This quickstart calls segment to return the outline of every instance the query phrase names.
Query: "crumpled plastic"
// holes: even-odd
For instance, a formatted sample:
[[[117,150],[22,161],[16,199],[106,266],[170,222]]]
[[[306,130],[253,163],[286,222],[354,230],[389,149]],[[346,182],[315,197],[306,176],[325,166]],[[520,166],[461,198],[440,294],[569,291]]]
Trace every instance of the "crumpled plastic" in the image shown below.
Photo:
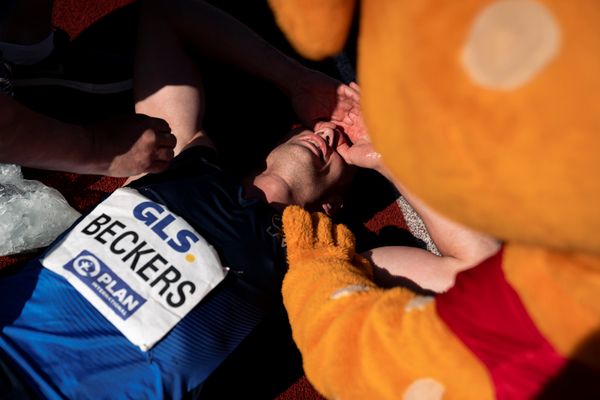
[[[60,234],[75,222],[82,215],[70,206],[60,192],[38,181],[24,179],[20,166],[11,164],[0,164],[0,256],[16,254],[32,251],[47,246]]]

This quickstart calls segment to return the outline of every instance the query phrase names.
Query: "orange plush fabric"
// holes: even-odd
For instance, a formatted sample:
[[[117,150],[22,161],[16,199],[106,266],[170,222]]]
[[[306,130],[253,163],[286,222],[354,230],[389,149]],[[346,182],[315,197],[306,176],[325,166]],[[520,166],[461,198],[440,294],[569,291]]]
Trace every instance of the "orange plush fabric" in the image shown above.
[[[430,297],[418,296],[405,289],[382,290],[371,282],[370,264],[354,254],[354,236],[344,225],[332,225],[331,220],[322,213],[310,214],[296,206],[290,206],[284,211],[283,220],[288,250],[289,270],[283,284],[284,301],[293,329],[294,339],[303,355],[306,374],[316,388],[328,398],[359,399],[398,399],[407,394],[410,399],[421,399],[430,394],[447,392],[447,399],[488,399],[493,397],[492,385],[486,370],[481,364],[437,317],[434,303]],[[419,341],[412,340],[415,334],[419,336]],[[401,357],[396,349],[403,349]]]
[[[285,27],[286,33],[294,38],[297,49],[307,57],[318,60],[338,52],[344,44],[351,25],[354,2],[346,0],[331,0],[327,1],[315,0],[269,0],[273,7],[280,12],[275,15],[279,25]]]
[[[358,49],[358,79],[362,89],[363,113],[374,143],[393,175],[432,207],[455,220],[505,241],[496,280],[506,283],[511,303],[519,310],[517,320],[526,321],[528,335],[537,341],[520,341],[520,352],[537,351],[533,343],[544,348],[545,355],[529,365],[512,362],[510,374],[494,363],[473,337],[491,348],[503,345],[498,336],[487,335],[484,324],[470,326],[471,336],[461,331],[460,313],[447,311],[447,301],[439,298],[438,313],[492,374],[496,397],[513,398],[514,393],[541,394],[571,393],[569,387],[593,385],[600,375],[600,311],[596,295],[600,292],[600,79],[600,4],[594,0],[567,2],[556,0],[468,0],[456,2],[384,0],[360,2]],[[318,9],[306,13],[299,2],[287,2],[286,8],[271,0],[274,11],[289,39],[308,55],[318,54],[331,43],[330,56],[343,48],[334,30],[328,34],[324,28],[332,23],[339,27],[351,20],[346,11],[355,7],[354,2],[322,1]],[[509,378],[540,365],[544,357],[556,366],[540,372],[534,380],[508,385]],[[404,378],[406,371],[394,365],[393,373],[371,376],[373,389]],[[323,333],[348,316],[340,308],[317,328]],[[320,353],[347,352],[346,339],[341,335]],[[316,329],[316,322],[308,317],[291,321],[294,331]],[[377,338],[382,344],[406,334],[403,328]],[[301,296],[301,282],[287,285],[288,296]],[[412,331],[413,346],[418,346],[428,331]],[[339,6],[339,21],[332,21],[330,7]],[[478,280],[493,270],[478,266]],[[318,371],[342,368],[339,363],[331,363]],[[319,381],[311,366],[307,362],[307,375]],[[395,357],[404,359],[405,348],[396,348]],[[364,362],[359,356],[345,360],[344,364]],[[389,314],[388,319],[404,317],[400,306],[396,315]],[[305,346],[305,359],[316,357]],[[319,38],[310,38],[310,32],[322,32]],[[581,373],[570,373],[573,362]],[[319,296],[330,296],[328,286]],[[310,15],[311,22],[297,25]],[[311,315],[319,315],[314,304]],[[328,397],[337,397],[337,393],[327,392]]]

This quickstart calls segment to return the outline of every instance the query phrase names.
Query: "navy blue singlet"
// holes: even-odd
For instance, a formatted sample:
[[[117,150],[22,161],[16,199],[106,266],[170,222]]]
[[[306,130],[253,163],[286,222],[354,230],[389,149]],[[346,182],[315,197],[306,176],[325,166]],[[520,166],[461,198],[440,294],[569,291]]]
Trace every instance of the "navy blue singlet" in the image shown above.
[[[42,267],[39,259],[34,260],[12,275],[0,278],[0,354],[8,365],[44,398],[119,399],[180,398],[197,390],[208,377],[274,308],[280,298],[279,290],[286,266],[284,250],[281,243],[280,218],[277,212],[262,202],[244,199],[241,186],[215,164],[213,150],[197,147],[186,151],[176,158],[167,172],[139,179],[131,185],[149,199],[165,205],[173,212],[184,218],[216,249],[223,264],[232,269],[228,276],[157,344],[147,353],[132,344],[61,277]]]

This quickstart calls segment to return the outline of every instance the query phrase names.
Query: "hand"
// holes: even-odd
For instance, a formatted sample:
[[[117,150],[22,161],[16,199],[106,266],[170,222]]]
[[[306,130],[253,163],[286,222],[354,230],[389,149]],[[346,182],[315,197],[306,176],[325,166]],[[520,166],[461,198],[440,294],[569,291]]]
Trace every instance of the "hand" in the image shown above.
[[[126,177],[146,173],[155,173],[165,170],[174,155],[174,148],[176,144],[176,139],[166,121],[140,114],[134,114],[107,121],[87,128],[92,132],[93,138],[92,162],[94,171],[92,173],[117,177]]]
[[[334,118],[332,122],[335,122],[343,128],[345,133],[353,144],[367,141],[370,143],[369,135],[362,116],[360,104],[361,94],[360,88],[357,83],[351,82],[345,91],[352,90],[352,97],[356,102],[353,106],[344,116],[343,120],[339,121]]]
[[[350,144],[339,146],[337,150],[339,154],[343,157],[346,163],[360,167],[372,169],[382,172],[384,168],[381,162],[381,155],[374,148],[361,115],[352,111],[347,114],[344,121],[340,122],[331,121],[342,127],[351,142]],[[356,94],[358,99],[360,99],[360,88],[355,82],[351,82],[349,88]],[[360,103],[358,108],[360,110]]]
[[[283,226],[286,242],[288,260],[290,264],[303,261],[307,258],[329,260],[334,259],[351,263],[355,255],[355,240],[353,235],[345,225],[333,225],[331,219],[322,213],[310,213],[298,206],[289,206],[283,212]]]
[[[299,80],[292,94],[292,101],[298,115],[304,118],[304,123],[315,131],[328,127],[334,129],[341,128],[346,135],[350,139],[351,143],[339,146],[337,150],[348,164],[377,170],[381,169],[380,154],[374,150],[360,111],[360,88],[354,81],[348,86],[319,72],[308,69],[304,79]]]
[[[350,145],[342,145],[337,148],[338,153],[340,154],[347,164],[354,165],[358,167],[371,169],[382,172],[383,168],[381,160],[381,154],[376,151],[370,141],[362,139],[360,141]]]
[[[352,139],[366,133],[360,109],[360,93],[356,84],[352,83],[348,86],[320,72],[303,67],[302,72],[296,75],[300,77],[292,82],[289,93],[294,110],[306,126],[312,129],[319,120],[331,121],[343,128],[345,133]]]

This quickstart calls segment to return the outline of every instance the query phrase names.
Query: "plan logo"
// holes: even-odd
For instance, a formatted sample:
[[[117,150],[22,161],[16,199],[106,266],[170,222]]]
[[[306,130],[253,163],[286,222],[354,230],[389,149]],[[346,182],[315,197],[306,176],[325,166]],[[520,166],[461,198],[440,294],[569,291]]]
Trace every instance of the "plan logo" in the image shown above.
[[[88,277],[92,278],[97,276],[100,272],[101,268],[99,260],[93,256],[89,255],[81,255],[74,260],[73,261],[73,269],[79,276],[84,277]]]
[[[146,301],[144,298],[134,291],[131,287],[96,256],[88,251],[84,250],[73,259],[63,266],[64,268],[72,273],[94,293],[112,310],[122,319],[126,320],[140,308]]]

